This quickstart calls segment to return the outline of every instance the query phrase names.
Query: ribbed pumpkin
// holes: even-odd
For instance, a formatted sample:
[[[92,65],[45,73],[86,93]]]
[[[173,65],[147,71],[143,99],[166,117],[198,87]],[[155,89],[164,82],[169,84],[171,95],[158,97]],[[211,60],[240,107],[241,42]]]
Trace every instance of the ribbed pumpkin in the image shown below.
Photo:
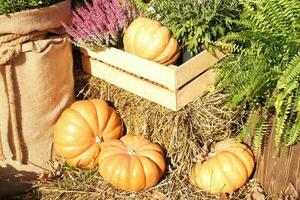
[[[139,17],[132,22],[129,26],[125,33],[123,40],[124,46],[125,51],[143,58],[166,65],[172,64],[176,61],[180,54],[180,50],[179,45],[176,39],[172,38],[172,34],[170,30],[159,22],[148,18]]]
[[[101,142],[111,139],[121,138],[122,134],[122,122],[115,109],[111,107],[103,100],[94,99],[92,100],[82,100],[74,103],[62,113],[55,126],[53,140],[55,149],[58,156],[64,157],[69,165],[81,168],[94,168],[97,164],[97,159],[99,155]]]
[[[254,156],[252,152],[246,145],[239,143],[232,139],[230,139],[217,143],[212,154],[211,152],[211,157],[205,161],[201,164],[197,164],[192,168],[192,172],[190,177],[192,183],[202,189],[214,194],[217,193],[223,193],[230,192],[234,191],[244,185],[250,176],[254,168]]]
[[[142,136],[127,135],[118,140],[113,140],[103,143],[103,149],[100,154],[99,159],[99,171],[104,180],[110,183],[115,187],[130,191],[138,191],[146,189],[156,185],[163,174],[165,170],[165,166],[164,153],[160,145],[152,143],[147,139]]]

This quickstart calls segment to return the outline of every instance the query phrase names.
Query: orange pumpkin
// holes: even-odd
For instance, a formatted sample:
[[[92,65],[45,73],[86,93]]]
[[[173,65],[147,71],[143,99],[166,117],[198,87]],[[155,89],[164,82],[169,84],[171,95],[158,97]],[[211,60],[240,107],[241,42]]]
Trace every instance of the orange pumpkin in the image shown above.
[[[101,142],[111,139],[121,138],[122,134],[122,122],[115,109],[111,107],[103,100],[92,99],[94,100],[84,100],[75,102],[67,109],[62,113],[55,126],[53,140],[55,149],[58,156],[64,157],[69,165],[81,168],[94,168],[97,164],[97,159],[99,155]]]
[[[125,51],[143,58],[166,65],[174,63],[180,55],[180,50],[179,45],[176,39],[172,38],[171,31],[166,27],[161,25],[161,23],[155,20],[150,19],[141,17],[139,17],[132,22],[129,26],[125,33],[123,40],[124,46]]]
[[[254,156],[251,150],[245,145],[237,142],[234,140],[230,139],[217,143],[215,146],[213,153],[211,153],[211,157],[202,163],[196,164],[192,169],[190,178],[192,183],[202,189],[214,194],[217,193],[223,193],[230,192],[234,191],[244,185],[252,173],[254,166]]]
[[[103,149],[100,154],[99,159],[99,171],[104,180],[110,183],[114,186],[125,190],[132,191],[138,191],[146,189],[156,185],[163,174],[165,170],[165,166],[164,153],[161,147],[157,144],[152,143],[146,139],[142,136],[127,135],[118,140],[113,140],[103,143]]]

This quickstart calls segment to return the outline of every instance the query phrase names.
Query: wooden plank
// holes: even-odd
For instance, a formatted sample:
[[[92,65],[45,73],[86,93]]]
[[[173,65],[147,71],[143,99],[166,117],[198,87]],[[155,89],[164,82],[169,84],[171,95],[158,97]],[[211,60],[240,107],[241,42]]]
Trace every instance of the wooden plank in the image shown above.
[[[102,79],[112,84],[142,97],[159,104],[168,108],[175,111],[176,109],[176,97],[175,92],[173,92],[163,88],[150,83],[148,81],[140,79],[131,75],[127,73],[110,66],[97,60],[91,59],[82,55],[83,70],[88,73],[94,76]]]
[[[181,109],[183,107],[193,100],[197,97],[201,95],[209,89],[213,84],[217,73],[216,70],[208,70],[208,71],[204,73],[188,84],[178,91],[177,96],[177,110]]]
[[[137,75],[162,85],[168,88],[173,91],[177,90],[176,89],[175,76],[175,72],[174,68],[165,66],[136,56],[115,48],[107,48],[101,51],[94,51],[87,49],[81,49],[82,53],[96,59],[114,66],[118,68]]]
[[[269,137],[267,138],[266,145],[264,148],[262,153],[256,155],[257,160],[255,176],[261,184],[266,192],[271,195],[275,198],[278,198],[280,193],[287,191],[290,184],[298,191],[300,191],[300,143],[295,145],[288,151],[282,151],[277,156],[276,148],[274,140],[276,128],[276,122],[275,117],[270,118],[271,129]]]
[[[176,69],[176,87],[177,89],[181,87],[191,80],[192,79],[200,74],[216,63],[221,59],[225,57],[225,54],[217,50],[216,50],[214,55],[205,50],[185,63],[180,66]]]

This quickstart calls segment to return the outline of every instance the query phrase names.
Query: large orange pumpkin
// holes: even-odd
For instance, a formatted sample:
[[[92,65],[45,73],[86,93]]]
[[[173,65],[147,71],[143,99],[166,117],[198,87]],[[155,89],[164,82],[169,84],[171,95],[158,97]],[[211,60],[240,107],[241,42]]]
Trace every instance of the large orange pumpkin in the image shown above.
[[[213,153],[211,153],[211,157],[202,163],[198,163],[192,168],[192,172],[190,177],[192,183],[202,189],[214,194],[215,193],[223,193],[230,192],[234,191],[244,185],[252,173],[254,166],[254,156],[252,152],[246,145],[239,143],[233,139],[229,139],[218,143],[215,146]]]
[[[141,17],[139,17],[132,22],[126,31],[123,39],[124,47],[125,51],[143,58],[166,65],[174,63],[180,55],[180,50],[179,45],[176,39],[172,38],[172,34],[170,30],[166,27],[161,25],[161,23],[155,20],[150,19]]]
[[[114,186],[125,190],[132,191],[138,191],[149,188],[157,184],[159,180],[163,174],[165,170],[165,166],[164,153],[161,147],[157,144],[152,143],[147,139],[142,136],[127,135],[118,140],[113,140],[103,143],[103,149],[100,154],[99,159],[99,171],[104,180],[110,183]]]
[[[122,123],[120,118],[115,109],[111,107],[103,100],[94,99],[92,100],[84,100],[75,102],[67,109],[62,113],[55,126],[53,140],[55,149],[58,156],[64,157],[69,165],[81,168],[94,168],[97,164],[97,159],[99,155],[101,142],[111,139],[121,138],[122,134]]]

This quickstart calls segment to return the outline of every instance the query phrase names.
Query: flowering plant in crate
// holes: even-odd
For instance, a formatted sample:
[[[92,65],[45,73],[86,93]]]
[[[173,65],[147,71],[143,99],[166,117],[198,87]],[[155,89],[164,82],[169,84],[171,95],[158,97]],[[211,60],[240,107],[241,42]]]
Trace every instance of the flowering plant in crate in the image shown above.
[[[90,48],[95,49],[106,47],[115,47],[121,45],[123,35],[125,30],[129,25],[132,20],[138,16],[138,12],[135,6],[131,2],[130,0],[124,0],[123,4],[118,0],[93,0],[91,4],[88,0],[84,0],[84,4],[78,4],[74,9],[72,13],[73,14],[72,25],[65,25],[66,30],[72,37],[75,44],[81,47],[86,47]]]

